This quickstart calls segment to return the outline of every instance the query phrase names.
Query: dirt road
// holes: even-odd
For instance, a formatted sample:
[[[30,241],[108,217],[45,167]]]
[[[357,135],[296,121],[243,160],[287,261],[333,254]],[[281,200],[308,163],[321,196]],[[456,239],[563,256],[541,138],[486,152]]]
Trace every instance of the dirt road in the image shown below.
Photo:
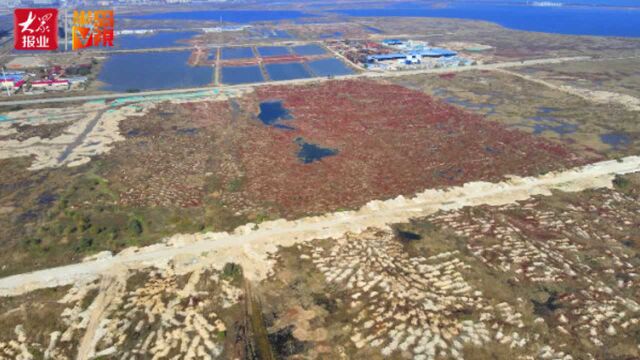
[[[616,104],[624,106],[628,111],[640,111],[640,99],[624,94],[598,90],[593,90],[565,85],[559,85],[549,81],[532,77],[532,76],[511,71],[504,69],[495,69],[497,71],[535,83],[575,96],[579,97],[586,101],[602,104]]]
[[[87,323],[87,327],[81,340],[78,347],[78,351],[77,360],[86,360],[94,357],[94,352],[97,342],[100,337],[99,330],[100,322],[104,319],[107,308],[116,297],[124,293],[126,282],[126,272],[122,272],[116,276],[107,276],[103,277],[101,283],[98,295],[92,303],[90,307],[91,312]]]
[[[278,246],[290,246],[297,243],[322,238],[335,238],[347,232],[358,233],[370,227],[386,228],[387,224],[407,221],[411,218],[426,216],[441,210],[454,210],[465,206],[490,205],[500,205],[527,199],[535,195],[550,195],[552,190],[575,192],[593,188],[610,187],[616,174],[640,172],[640,156],[632,156],[619,161],[607,161],[573,169],[532,178],[513,177],[506,181],[498,183],[475,182],[444,190],[427,190],[409,199],[402,197],[385,201],[372,201],[357,211],[338,212],[315,217],[308,217],[293,221],[281,220],[265,222],[258,226],[250,224],[239,227],[232,233],[205,233],[186,235],[175,235],[168,239],[166,244],[159,244],[140,249],[128,249],[115,256],[108,255],[86,262],[7,277],[0,280],[0,296],[12,296],[38,289],[94,280],[122,269],[137,269],[153,265],[163,267],[170,263],[178,268],[183,265],[192,268],[207,265],[222,268],[226,262],[236,262],[244,267],[245,274],[249,279],[258,280],[265,278],[274,263],[267,255],[276,251]]]

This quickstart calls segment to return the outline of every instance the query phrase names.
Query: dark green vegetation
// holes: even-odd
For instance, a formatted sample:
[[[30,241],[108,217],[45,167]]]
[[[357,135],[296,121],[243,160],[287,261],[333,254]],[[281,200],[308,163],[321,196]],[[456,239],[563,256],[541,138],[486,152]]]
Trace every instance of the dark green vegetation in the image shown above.
[[[272,349],[271,338],[267,333],[267,329],[262,312],[262,304],[259,298],[255,295],[252,292],[249,284],[245,284],[245,292],[248,296],[247,301],[247,307],[245,315],[247,327],[251,330],[248,333],[246,344],[246,353],[249,358],[256,359],[273,360],[276,358]]]
[[[184,113],[171,113],[161,110],[141,121],[136,118],[120,124],[127,140],[111,153],[98,157],[87,165],[71,168],[58,168],[32,171],[27,169],[31,161],[26,158],[0,160],[3,175],[0,179],[0,244],[5,251],[0,252],[0,276],[78,261],[87,256],[102,251],[119,251],[127,247],[149,245],[176,233],[190,233],[202,231],[226,231],[253,220],[260,221],[271,216],[263,212],[256,212],[252,218],[236,213],[226,207],[222,195],[232,196],[244,185],[241,174],[224,178],[230,171],[216,171],[219,161],[220,149],[212,139],[231,140],[207,132],[207,124],[194,125]],[[20,128],[33,136],[31,127],[25,126]],[[145,144],[153,149],[141,149]],[[220,110],[205,107],[216,112]],[[186,112],[190,109],[178,109]]]
[[[0,252],[0,276],[61,264],[80,261],[83,257],[101,251],[118,251],[131,246],[142,246],[157,242],[162,238],[178,232],[197,232],[206,228],[201,211],[176,207],[146,207],[124,206],[118,203],[119,195],[114,193],[108,180],[99,175],[104,162],[98,161],[79,168],[27,171],[23,166],[27,165],[26,159],[2,160],[4,169],[14,168],[14,177],[3,177],[0,181],[2,186],[0,192],[3,211],[0,215],[0,222],[4,230],[0,236],[0,240],[6,251]]]

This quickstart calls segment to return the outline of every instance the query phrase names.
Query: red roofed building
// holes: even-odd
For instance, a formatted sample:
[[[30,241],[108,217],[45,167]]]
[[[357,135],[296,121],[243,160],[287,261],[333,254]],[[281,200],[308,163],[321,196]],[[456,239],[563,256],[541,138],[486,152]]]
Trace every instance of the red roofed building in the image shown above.
[[[68,80],[42,80],[40,81],[34,81],[30,84],[32,89],[42,89],[47,91],[52,90],[64,90],[68,89],[70,84]]]

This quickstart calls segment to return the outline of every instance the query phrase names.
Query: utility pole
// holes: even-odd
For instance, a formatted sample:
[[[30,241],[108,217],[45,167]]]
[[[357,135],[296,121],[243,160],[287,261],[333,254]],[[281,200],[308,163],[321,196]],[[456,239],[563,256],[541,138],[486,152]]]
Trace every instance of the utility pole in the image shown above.
[[[11,94],[9,90],[8,84],[5,72],[5,67],[3,66],[2,65],[3,82],[5,84],[5,88],[7,93],[7,96],[11,97]]]
[[[68,50],[68,3],[69,2],[65,1],[65,52],[69,51]]]

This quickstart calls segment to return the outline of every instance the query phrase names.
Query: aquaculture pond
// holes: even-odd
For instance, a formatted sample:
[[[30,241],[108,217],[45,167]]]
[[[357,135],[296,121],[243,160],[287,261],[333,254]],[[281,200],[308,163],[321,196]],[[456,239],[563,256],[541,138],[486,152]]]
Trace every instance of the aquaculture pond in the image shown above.
[[[298,138],[294,140],[300,147],[300,149],[297,156],[303,163],[308,164],[318,161],[326,157],[330,156],[334,156],[338,154],[337,150],[329,148],[325,148],[318,145],[306,142],[302,138]]]
[[[320,35],[321,40],[322,39],[337,38],[343,37],[344,33],[342,32],[336,31],[338,32],[328,33],[324,33]]]
[[[282,63],[280,64],[266,64],[265,67],[269,76],[271,80],[277,81],[297,79],[304,78],[308,78],[312,76],[305,68],[302,63]]]
[[[242,59],[247,58],[254,58],[254,54],[251,47],[230,47],[221,49],[221,59],[224,60]]]
[[[316,76],[334,76],[349,75],[354,73],[348,66],[341,61],[337,59],[333,58],[327,58],[308,62],[308,65]]]
[[[213,69],[209,67],[191,67],[187,63],[191,53],[187,51],[177,52],[135,53],[110,55],[104,64],[98,76],[98,80],[104,83],[103,90],[114,91],[139,91],[178,88],[199,87],[212,83]]]
[[[226,66],[222,67],[221,72],[221,82],[225,84],[239,84],[250,83],[263,82],[264,78],[262,73],[260,67],[256,65],[250,66]]]
[[[307,45],[303,45],[297,46],[292,47],[292,49],[295,54],[303,56],[322,55],[326,54],[326,50],[321,46],[316,44],[311,44]]]
[[[114,41],[114,47],[118,49],[137,49],[158,48],[167,47],[188,46],[190,45],[183,40],[187,40],[199,33],[190,31],[184,31],[180,32],[157,32],[150,34],[139,35],[135,34],[117,35]]]
[[[286,55],[290,55],[290,53],[287,47],[281,46],[266,46],[264,47],[258,47],[257,49],[260,56],[264,57],[281,56]]]

